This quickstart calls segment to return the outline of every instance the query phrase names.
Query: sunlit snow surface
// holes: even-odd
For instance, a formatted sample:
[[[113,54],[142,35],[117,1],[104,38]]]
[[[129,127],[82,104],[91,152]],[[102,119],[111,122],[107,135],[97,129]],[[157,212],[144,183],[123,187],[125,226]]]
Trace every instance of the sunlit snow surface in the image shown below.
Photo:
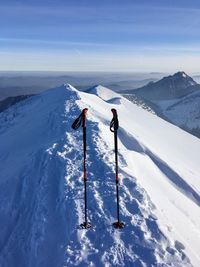
[[[71,86],[67,85],[48,91],[17,104],[0,115],[0,267],[45,266],[51,267],[60,266],[161,266],[200,266],[199,248],[200,244],[200,163],[200,141],[191,135],[143,110],[109,89],[99,86],[87,93],[79,92]],[[84,107],[89,108],[87,124],[87,142],[88,198],[89,218],[93,228],[82,231],[79,226],[84,220],[83,178],[82,173],[82,129],[73,132],[71,124]],[[126,225],[123,230],[114,230],[112,224],[116,219],[113,135],[108,128],[112,115],[111,108],[117,108],[120,124],[119,137],[120,197],[121,219]]]

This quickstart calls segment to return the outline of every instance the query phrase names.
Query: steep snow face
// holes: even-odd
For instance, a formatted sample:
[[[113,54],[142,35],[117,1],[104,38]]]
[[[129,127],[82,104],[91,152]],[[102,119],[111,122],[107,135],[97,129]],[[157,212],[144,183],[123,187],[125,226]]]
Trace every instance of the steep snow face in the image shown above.
[[[0,204],[0,266],[68,266],[191,266],[190,260],[194,267],[200,265],[198,250],[200,246],[200,185],[199,176],[200,168],[198,160],[200,155],[200,141],[176,127],[142,110],[122,97],[102,87],[91,94],[80,92],[68,85],[48,91],[16,105],[0,114],[0,144],[1,150],[0,159]],[[72,131],[71,124],[85,106],[89,108],[87,124],[87,153],[89,218],[93,227],[87,231],[78,228],[84,217],[82,161],[82,130]],[[113,135],[108,128],[111,117],[111,107],[118,110],[120,124],[119,139],[120,192],[121,218],[127,227],[120,231],[112,229],[112,224],[116,219],[115,184],[114,172]]]
[[[196,135],[197,133],[200,138],[200,90],[197,90],[199,91],[190,94],[182,98],[174,100],[173,102],[161,101],[157,103],[162,110],[163,114],[173,123],[190,131],[196,130]]]

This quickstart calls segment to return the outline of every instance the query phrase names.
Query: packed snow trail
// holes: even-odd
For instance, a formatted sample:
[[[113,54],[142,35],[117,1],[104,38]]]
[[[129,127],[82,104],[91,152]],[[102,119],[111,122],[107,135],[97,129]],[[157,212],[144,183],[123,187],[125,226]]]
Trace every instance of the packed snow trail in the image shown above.
[[[0,122],[2,126],[0,130],[1,163],[0,196],[1,201],[0,212],[0,266],[28,266],[32,267],[43,266],[53,267],[58,266],[163,266],[190,266],[190,259],[195,267],[199,265],[200,261],[195,253],[199,246],[199,208],[198,203],[199,183],[194,179],[198,169],[194,161],[192,174],[191,163],[183,168],[185,172],[181,176],[181,168],[173,158],[169,158],[169,147],[165,156],[164,151],[167,147],[159,137],[149,138],[148,126],[141,119],[145,119],[146,113],[142,113],[140,118],[140,109],[111,91],[103,88],[96,88],[88,94],[79,92],[69,85],[48,91],[16,105],[0,115]],[[120,202],[120,210],[121,218],[126,226],[122,231],[113,229],[112,224],[116,219],[116,204],[113,145],[113,135],[109,130],[109,122],[112,115],[110,110],[113,106],[118,109],[120,114],[119,119],[122,126],[119,132]],[[86,230],[81,230],[79,226],[84,220],[84,194],[82,169],[83,165],[82,144],[82,131],[75,131],[71,130],[71,124],[84,107],[89,107],[87,127],[88,216],[93,228]],[[171,134],[170,142],[177,132],[179,137],[188,139],[196,147],[195,154],[200,144],[183,132],[157,118],[153,126],[163,127]],[[163,168],[163,162],[189,185],[183,187],[179,180],[174,184],[173,173],[169,173],[167,168]],[[130,112],[134,112],[136,126],[132,127],[127,120],[130,116]],[[193,230],[190,238],[182,229],[188,223],[188,231]],[[185,173],[190,173],[191,181],[185,180]],[[187,163],[188,158],[186,156],[177,161]],[[184,199],[184,207],[179,206]],[[195,193],[196,198],[191,196],[191,192]],[[194,240],[194,231],[197,236]]]

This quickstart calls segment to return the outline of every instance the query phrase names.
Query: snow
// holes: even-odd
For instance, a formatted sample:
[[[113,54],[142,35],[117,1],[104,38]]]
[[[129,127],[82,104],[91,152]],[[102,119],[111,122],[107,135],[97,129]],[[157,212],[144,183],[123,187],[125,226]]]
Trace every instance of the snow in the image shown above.
[[[142,96],[142,101],[130,96],[128,97],[132,102],[137,101],[138,105],[143,106],[139,103],[143,101],[146,106],[153,109],[157,115],[163,118],[198,137],[200,136],[200,104],[199,100],[200,96],[200,85],[198,84],[190,77],[184,72],[178,72],[171,76],[165,77],[156,83],[152,86],[148,85],[140,89],[135,91],[137,96]]]
[[[199,176],[200,140],[163,120],[141,109],[121,96],[102,86],[96,86],[87,93],[80,92],[70,85],[52,89],[16,105],[0,114],[0,170],[0,197],[1,201],[0,212],[0,266],[68,266],[167,266],[200,266],[200,259],[198,251],[200,246],[200,183]],[[88,206],[89,218],[93,227],[88,230],[80,230],[79,225],[83,222],[84,214],[82,164],[82,130],[72,131],[71,124],[85,106],[89,108],[87,126]],[[123,230],[114,230],[112,224],[116,219],[115,183],[114,170],[113,135],[109,129],[109,123],[112,117],[111,108],[116,108],[119,116],[120,128],[118,132],[119,146],[120,190],[120,208],[121,219],[126,225]]]
[[[129,171],[128,174],[137,177],[139,183],[145,188],[154,204],[158,206],[159,216],[163,226],[162,229],[166,235],[172,236],[174,240],[178,239],[183,243],[197,267],[199,263],[198,249],[200,246],[200,239],[197,239],[196,234],[200,234],[200,221],[198,217],[200,214],[199,208],[200,202],[200,182],[198,174],[200,170],[199,161],[200,147],[200,143],[198,139],[188,134],[174,126],[144,111],[133,105],[126,100],[122,99],[123,105],[117,108],[119,113],[120,125],[132,136],[129,142],[127,135],[124,139],[129,143],[125,146],[126,150],[136,150],[136,147],[141,146],[139,151],[142,156],[135,155],[135,152],[123,153]],[[107,117],[108,121],[110,116],[109,107],[105,113],[106,108],[99,98],[97,111],[102,110],[102,119]],[[90,110],[94,105],[94,101],[93,97],[83,95],[82,99],[89,104]],[[130,144],[134,144],[135,149],[130,149]],[[185,225],[187,225],[188,233],[185,233]],[[136,173],[131,171],[138,168]],[[174,218],[174,213],[179,215]],[[166,229],[173,229],[170,232]],[[105,139],[108,135],[107,132]]]
[[[99,85],[95,86],[91,88],[87,91],[88,93],[93,94],[106,101],[111,100],[115,97],[120,98],[118,94],[107,88],[103,86]]]
[[[173,99],[175,100],[155,101],[155,102],[161,109],[165,117],[167,118],[173,123],[178,126],[183,127],[184,127],[191,130],[196,128],[200,129],[200,98],[200,90],[198,90],[185,96],[181,98]]]
[[[169,100],[165,100],[155,101],[156,104],[163,110],[164,110],[171,106],[172,105],[177,104],[175,103],[179,102],[179,98],[174,98],[176,99]]]

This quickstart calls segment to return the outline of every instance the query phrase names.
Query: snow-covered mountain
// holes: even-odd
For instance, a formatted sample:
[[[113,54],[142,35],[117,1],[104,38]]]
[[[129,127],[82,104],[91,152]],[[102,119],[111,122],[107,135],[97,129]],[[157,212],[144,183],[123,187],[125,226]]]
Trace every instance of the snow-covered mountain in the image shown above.
[[[161,114],[171,122],[189,132],[195,135],[200,138],[200,90],[198,90],[194,92],[187,95],[186,96],[179,99],[176,99],[172,101],[161,101],[155,102],[156,106],[155,110],[159,110],[158,114]]]
[[[136,103],[146,109],[152,112],[187,131],[191,133],[200,138],[200,85],[196,83],[193,79],[183,72],[179,72],[171,76],[166,77],[155,83],[151,83],[140,89],[134,90],[130,93],[125,95],[129,100]]]
[[[200,140],[167,122],[143,110],[119,95],[101,86],[91,89],[89,93],[80,92],[69,85],[64,85],[18,103],[0,114],[0,218],[0,267],[46,266],[50,267],[61,266],[148,266],[200,267],[199,251],[200,243],[200,183],[199,176]],[[88,107],[87,134],[88,203],[89,217],[93,227],[87,231],[78,227],[83,221],[84,202],[83,198],[82,153],[82,131],[72,131],[71,124],[83,109]],[[108,128],[112,116],[110,108],[116,108],[119,116],[120,128],[118,132],[119,142],[119,155],[121,220],[125,223],[125,228],[121,230],[113,229],[112,224],[116,219],[116,210],[113,141],[113,135]]]
[[[193,79],[184,72],[178,72],[173,75],[167,76],[156,82],[152,82],[143,87],[133,91],[136,95],[148,100],[154,101],[159,100],[166,100],[178,98],[182,97],[197,90],[200,90],[200,85],[196,83]]]

